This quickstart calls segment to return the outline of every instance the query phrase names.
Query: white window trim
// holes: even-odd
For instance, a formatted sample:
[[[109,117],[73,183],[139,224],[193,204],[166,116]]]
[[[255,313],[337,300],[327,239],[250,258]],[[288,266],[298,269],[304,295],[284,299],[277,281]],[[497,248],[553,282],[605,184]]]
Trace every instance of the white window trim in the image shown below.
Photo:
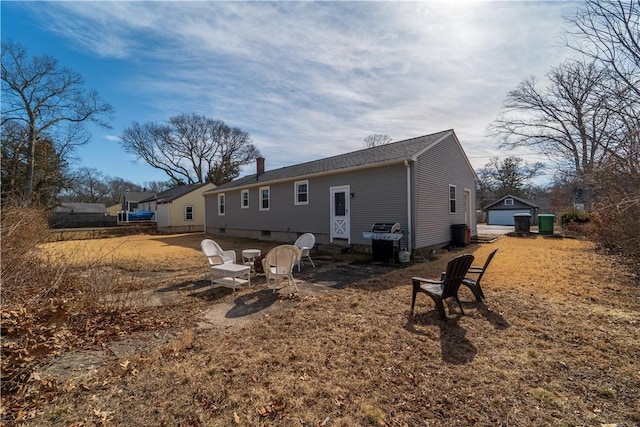
[[[219,194],[218,195],[218,207],[217,205],[218,216],[225,216],[226,210],[226,200],[225,193],[221,193]],[[221,211],[221,206],[225,207],[224,208],[222,212]],[[222,204],[221,202],[222,199]]]
[[[259,210],[262,211],[269,211],[270,209],[270,201],[271,195],[269,186],[263,186],[265,187],[260,187],[258,192],[259,202]],[[263,207],[263,202],[262,195],[264,190],[268,190],[268,207],[266,208]]]
[[[303,181],[298,181],[294,182],[294,204],[297,205],[308,205],[309,203],[309,184],[308,180],[301,180]],[[298,186],[301,185],[306,185],[307,190],[306,193],[307,197],[307,200],[302,202],[298,200]]]
[[[245,190],[241,190],[241,195],[240,199],[241,203],[241,208],[244,209],[250,208],[249,207],[250,203],[249,196],[249,190],[247,189],[243,189]],[[244,197],[245,193],[247,196],[246,200],[247,202],[246,207],[244,204],[245,199]]]
[[[185,205],[184,208],[184,220],[187,221],[194,221],[195,219],[195,209],[193,205]],[[191,219],[187,218],[187,209],[190,208],[191,208]]]
[[[504,201],[504,205],[507,206],[513,206],[514,204],[514,199],[510,198],[506,198]]]
[[[454,185],[450,184],[448,188],[448,206],[449,214],[456,214],[457,212],[457,190],[456,185]],[[451,210],[451,202],[454,201],[455,206],[455,210]],[[453,187],[455,196],[452,200],[451,195],[451,190]]]

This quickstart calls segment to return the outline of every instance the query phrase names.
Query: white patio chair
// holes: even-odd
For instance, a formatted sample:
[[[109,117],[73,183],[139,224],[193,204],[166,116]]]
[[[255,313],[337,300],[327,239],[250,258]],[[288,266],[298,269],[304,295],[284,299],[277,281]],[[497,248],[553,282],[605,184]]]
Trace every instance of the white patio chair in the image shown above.
[[[298,291],[297,285],[293,276],[293,269],[300,257],[300,249],[293,245],[280,245],[270,250],[262,261],[265,275],[267,282],[267,286],[273,279],[273,291],[275,292],[277,288],[278,279],[286,277],[288,285],[289,285],[293,282],[296,292]]]
[[[310,233],[304,233],[295,241],[294,246],[300,248],[301,254],[296,264],[300,273],[302,262],[302,258],[306,256],[311,263],[315,269],[315,265],[313,261],[310,256],[310,251],[315,244],[315,236]]]
[[[208,267],[211,268],[217,265],[226,264],[236,264],[236,255],[235,251],[231,250],[224,250],[214,241],[210,239],[205,239],[201,241],[201,249],[203,253],[206,257],[208,262]]]

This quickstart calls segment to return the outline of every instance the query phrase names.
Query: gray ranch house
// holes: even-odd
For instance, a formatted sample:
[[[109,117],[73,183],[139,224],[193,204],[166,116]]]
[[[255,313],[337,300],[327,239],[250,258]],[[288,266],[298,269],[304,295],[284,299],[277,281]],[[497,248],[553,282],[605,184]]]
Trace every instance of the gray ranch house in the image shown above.
[[[447,245],[452,241],[452,225],[466,224],[472,237],[477,234],[474,211],[476,175],[453,130],[446,131],[268,171],[264,171],[264,158],[258,158],[256,174],[243,177],[205,192],[205,229],[208,234],[287,242],[292,242],[302,233],[309,232],[315,234],[317,244],[351,245],[356,250],[368,251],[373,243],[365,235],[375,223],[399,223],[403,236],[399,244],[411,252]]]

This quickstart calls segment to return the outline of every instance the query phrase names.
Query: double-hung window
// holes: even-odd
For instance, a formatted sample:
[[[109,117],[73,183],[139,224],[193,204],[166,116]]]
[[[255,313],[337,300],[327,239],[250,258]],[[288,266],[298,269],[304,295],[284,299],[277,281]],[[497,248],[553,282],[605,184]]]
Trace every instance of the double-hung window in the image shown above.
[[[225,214],[225,203],[226,203],[225,199],[225,195],[224,193],[222,194],[218,194],[218,215],[220,216],[224,216]]]
[[[259,195],[260,199],[259,200],[259,210],[262,211],[266,211],[270,210],[270,187],[266,186],[267,187],[260,187],[259,190]]]
[[[456,186],[454,185],[449,185],[449,213],[454,214],[452,213],[456,213]]]
[[[294,198],[295,196],[294,203],[296,205],[308,205],[309,201],[309,188],[308,179],[303,181],[296,181],[294,184]]]
[[[241,190],[241,208],[244,209],[249,208],[249,190],[247,189],[243,190]]]
[[[194,220],[194,207],[192,206],[185,206],[184,215],[185,222],[186,221],[190,221]]]

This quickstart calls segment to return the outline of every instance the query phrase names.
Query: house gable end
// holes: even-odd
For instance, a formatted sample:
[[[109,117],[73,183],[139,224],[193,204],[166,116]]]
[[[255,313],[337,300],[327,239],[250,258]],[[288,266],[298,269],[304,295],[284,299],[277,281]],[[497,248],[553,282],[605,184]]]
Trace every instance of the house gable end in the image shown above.
[[[530,202],[512,195],[507,195],[503,197],[486,206],[483,210],[486,211],[492,209],[502,209],[507,210],[516,209],[524,207],[531,208],[539,208],[536,204]],[[508,205],[504,202],[509,199],[513,200],[513,205]]]

